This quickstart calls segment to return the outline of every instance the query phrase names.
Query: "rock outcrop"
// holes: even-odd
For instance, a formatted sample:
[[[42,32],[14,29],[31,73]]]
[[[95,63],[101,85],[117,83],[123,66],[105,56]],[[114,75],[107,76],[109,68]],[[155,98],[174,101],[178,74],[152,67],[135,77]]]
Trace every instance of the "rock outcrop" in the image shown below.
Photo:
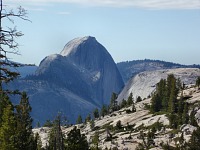
[[[148,71],[140,73],[135,76],[128,81],[123,89],[119,95],[117,100],[121,103],[122,99],[127,99],[131,92],[132,92],[135,101],[138,96],[141,96],[141,98],[146,98],[154,92],[157,83],[162,79],[166,79],[169,74],[174,74],[176,78],[180,78],[183,83],[188,84],[194,84],[198,76],[200,76],[200,69],[196,68],[180,68],[176,69],[169,69],[153,71]]]
[[[33,108],[32,116],[33,116],[35,122],[40,121],[38,122],[44,123],[45,120],[49,119],[53,119],[59,111],[60,112],[67,116],[67,119],[74,123],[79,114],[81,114],[83,118],[90,112],[95,108],[100,108],[104,104],[109,104],[110,98],[113,92],[117,93],[123,88],[124,84],[121,76],[111,56],[105,48],[93,37],[87,36],[89,37],[77,38],[75,39],[66,44],[66,45],[60,54],[55,54],[48,56],[42,60],[39,66],[34,75],[29,76],[23,79],[18,80],[11,85],[12,87],[16,87],[20,90],[27,91],[29,96],[30,101]]]

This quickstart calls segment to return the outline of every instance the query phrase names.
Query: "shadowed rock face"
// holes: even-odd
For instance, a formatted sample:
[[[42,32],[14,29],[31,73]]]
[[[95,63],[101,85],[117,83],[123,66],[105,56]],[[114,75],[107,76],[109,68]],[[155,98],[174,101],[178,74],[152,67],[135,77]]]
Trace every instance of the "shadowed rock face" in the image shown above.
[[[109,104],[110,99],[112,92],[118,93],[124,85],[122,78],[111,56],[103,46],[93,37],[87,36],[89,37],[77,38],[75,39],[66,44],[66,45],[60,54],[56,54],[48,56],[42,60],[39,66],[34,75],[19,80],[12,84],[12,87],[16,87],[20,89],[28,92],[33,110],[32,114],[35,122],[39,121],[42,123],[47,119],[51,119],[60,111],[66,115],[70,121],[74,122],[79,114],[80,114],[84,117],[92,110],[97,107],[99,107],[103,104]]]

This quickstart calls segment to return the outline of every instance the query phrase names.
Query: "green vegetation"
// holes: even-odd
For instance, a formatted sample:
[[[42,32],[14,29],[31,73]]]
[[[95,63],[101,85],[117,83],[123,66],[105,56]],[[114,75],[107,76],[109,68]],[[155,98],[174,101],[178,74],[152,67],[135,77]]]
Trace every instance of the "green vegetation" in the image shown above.
[[[130,109],[126,109],[126,113],[128,114],[136,112],[136,109],[133,97],[133,95],[131,92],[130,94],[127,101],[123,99],[120,105],[120,108],[124,108],[132,106],[132,108]],[[141,97],[139,95],[138,99],[139,97],[138,101],[140,101]]]
[[[15,124],[16,124],[14,112],[14,108],[11,102],[9,101],[7,101],[7,106],[4,107],[2,111],[1,118],[0,135],[0,149],[4,150],[11,149],[9,150],[13,150],[17,149],[15,142],[15,138],[16,134],[15,133],[16,129]]]
[[[155,137],[155,132],[154,131],[150,131],[150,129],[146,135],[141,129],[139,137],[142,141],[142,143],[139,143],[137,147],[136,146],[136,150],[144,150],[149,149],[153,147],[154,147],[155,143],[154,141]]]
[[[101,109],[101,112],[100,113],[102,117],[103,117],[108,114],[108,107],[105,105],[103,105]]]
[[[193,132],[188,144],[188,149],[191,150],[195,150],[200,149],[200,127],[198,127],[197,130],[193,131]]]
[[[118,121],[117,122],[115,128],[117,130],[121,130],[122,128],[121,120],[120,120]]]
[[[200,77],[198,77],[196,81],[196,85],[199,89],[200,85]]]
[[[109,109],[110,113],[111,113],[115,111],[119,110],[118,104],[116,100],[117,100],[117,94],[116,93],[112,93],[112,94],[110,102]]]
[[[89,113],[85,119],[85,123],[92,121],[91,120],[91,115]]]
[[[30,115],[31,109],[26,93],[23,92],[21,95],[21,99],[19,104],[15,106],[12,104],[7,94],[6,93],[0,94],[1,99],[0,100],[0,109],[1,107],[0,116],[0,149],[3,150],[20,150],[22,149],[27,150],[32,149],[34,150],[34,146],[35,144],[38,148],[37,144],[40,144],[35,142],[35,138],[32,131],[32,119]]]
[[[9,21],[14,24],[14,18],[18,18],[24,20],[28,20],[26,14],[27,16],[26,10],[21,7],[18,8],[17,11],[11,10],[6,10],[5,4],[4,6],[2,0],[0,2],[0,60],[1,58],[0,65],[0,150],[32,150],[41,149],[41,144],[40,139],[38,135],[34,135],[32,131],[32,119],[30,115],[31,111],[31,107],[29,103],[28,97],[25,92],[20,92],[17,90],[6,89],[3,85],[7,84],[14,79],[19,76],[19,72],[10,71],[12,70],[8,68],[13,68],[18,67],[22,65],[9,60],[7,54],[9,53],[14,54],[18,54],[17,47],[18,49],[18,44],[15,39],[24,35],[15,28],[17,27],[12,27],[2,26],[5,22]],[[10,99],[11,95],[16,98],[21,97],[19,104],[13,104]],[[17,93],[18,97],[15,97]]]
[[[94,145],[89,148],[92,150],[99,150],[99,149],[98,145],[100,141],[99,138],[99,133],[97,132],[95,132],[94,136],[92,138],[92,144]]]
[[[136,104],[137,103],[142,101],[142,99],[139,95],[136,100]]]
[[[52,121],[50,120],[46,120],[46,121],[43,126],[44,127],[52,127],[53,125]]]
[[[64,136],[61,129],[61,117],[59,114],[53,122],[53,126],[50,131],[49,134],[49,144],[46,148],[46,149],[55,150],[53,149],[63,150],[64,148]]]
[[[62,119],[60,113],[53,122],[53,126],[51,128],[49,133],[49,137],[48,139],[49,145],[48,145],[43,149],[50,150],[84,150],[88,150],[89,148],[88,143],[84,134],[83,135],[80,133],[80,129],[77,129],[76,125],[66,136],[61,129],[61,125]],[[39,141],[38,143],[40,143]]]
[[[124,108],[127,107],[127,101],[123,99],[121,103],[120,108]]]
[[[79,115],[76,121],[77,124],[79,124],[83,123],[81,115]]]
[[[30,144],[28,143],[31,143],[33,139],[32,138],[32,119],[30,115],[30,113],[32,109],[29,103],[28,98],[25,92],[23,92],[21,98],[20,104],[16,106],[16,123],[17,121],[16,130],[17,128],[16,133],[17,134],[16,138],[18,142],[16,144],[18,149],[28,149],[30,148]]]
[[[156,87],[156,91],[153,95],[152,99],[151,100],[151,111],[154,112],[158,112],[162,110],[163,111],[168,111],[170,113],[174,113],[176,110],[177,97],[179,90],[177,87],[176,79],[173,74],[169,75],[168,74],[167,80],[163,79],[161,79],[159,83],[158,83]]]
[[[97,108],[93,111],[93,114],[94,118],[99,118],[99,112]]]
[[[157,121],[158,122],[156,122],[150,126],[147,127],[147,128],[152,130],[156,132],[156,131],[160,131],[163,127],[164,128],[166,127],[161,123]]]
[[[90,123],[90,127],[92,131],[95,127],[95,124],[94,120],[91,120]]]
[[[178,99],[177,100],[178,92],[184,89],[183,88],[181,85],[179,78],[178,80],[171,74],[172,75],[168,75],[167,80],[163,79],[162,78],[158,84],[157,83],[156,91],[153,95],[152,99],[151,100],[151,108],[150,108],[152,113],[165,112],[166,112],[170,122],[170,127],[175,128],[175,130],[178,126],[183,124],[184,123],[188,123],[189,119],[188,111],[189,107],[188,103],[184,100],[183,96],[182,96]],[[191,117],[190,120],[192,119]]]
[[[134,102],[133,103],[134,99],[133,101],[133,96],[132,92],[131,92],[128,98],[127,102],[127,106],[131,106]]]
[[[184,84],[181,83],[180,79],[176,79],[173,75],[168,75],[167,79],[161,79],[159,83],[157,84],[155,93],[152,96],[150,109],[148,106],[147,108],[155,115],[165,114],[168,118],[170,123],[169,127],[174,129],[167,133],[173,137],[177,134],[178,134],[182,133],[180,137],[173,138],[176,144],[176,147],[173,147],[168,144],[161,143],[162,148],[168,150],[166,149],[173,150],[193,150],[200,149],[200,144],[199,146],[200,141],[199,139],[200,135],[200,131],[196,118],[195,119],[196,109],[197,105],[193,106],[190,107],[189,103],[186,102],[187,98],[183,97],[183,94]],[[167,127],[158,122],[157,122],[152,125],[147,127],[142,126],[142,125],[137,128],[136,131],[140,131],[140,135],[139,138],[142,139],[142,143],[141,143],[137,146],[137,150],[150,149],[148,148],[154,147],[154,134],[158,131],[165,130]],[[189,124],[198,128],[194,131],[189,142],[185,142],[184,135],[178,127],[179,127],[184,124]],[[179,97],[178,99],[178,93],[181,93]],[[141,131],[146,131],[144,130],[148,130],[148,132],[143,132]],[[197,82],[198,82],[198,78],[197,80],[196,85],[198,86]],[[190,109],[193,108],[192,110]]]
[[[66,150],[88,150],[89,148],[88,141],[87,143],[86,136],[81,134],[80,131],[80,129],[77,129],[76,125],[69,133],[67,136],[66,141]]]

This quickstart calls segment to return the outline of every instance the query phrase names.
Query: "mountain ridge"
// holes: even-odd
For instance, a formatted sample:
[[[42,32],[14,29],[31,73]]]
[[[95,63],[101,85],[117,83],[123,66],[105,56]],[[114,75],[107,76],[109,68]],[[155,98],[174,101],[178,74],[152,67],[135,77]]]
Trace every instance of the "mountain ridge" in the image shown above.
[[[64,48],[60,54],[56,54],[50,55],[44,58],[41,62],[35,73],[24,78],[20,78],[16,81],[15,81],[10,85],[10,89],[18,89],[21,91],[25,91],[28,93],[31,105],[33,109],[32,115],[35,121],[35,123],[39,121],[42,125],[47,119],[51,119],[56,116],[59,111],[66,115],[70,122],[75,123],[78,115],[82,115],[83,118],[85,118],[87,114],[92,112],[96,108],[100,108],[104,104],[108,105],[113,91],[117,93],[124,87],[124,83],[120,74],[113,59],[106,49],[93,37],[83,37],[71,41],[66,44]],[[79,45],[72,45],[77,44]]]
[[[148,71],[159,70],[166,69],[183,68],[200,68],[200,65],[192,64],[194,65],[185,65],[177,63],[176,63],[165,61],[159,60],[145,59],[143,60],[139,60],[125,61],[117,63],[117,66],[120,72],[125,83],[132,77],[141,72]]]
[[[155,68],[154,70],[166,69],[179,68],[200,68],[200,65],[196,64],[189,65],[179,64],[181,63],[176,63],[160,60],[147,59],[139,60],[140,59],[136,60],[126,61],[118,62],[117,65],[118,69],[123,78],[124,82],[127,82],[130,78],[139,73],[145,71],[150,71],[154,69],[148,69],[148,62],[149,63],[150,63],[154,62],[161,65],[160,66],[160,68]],[[23,67],[22,67],[19,69],[17,69],[18,73],[19,71],[23,78],[24,77],[27,75],[32,75],[37,70],[38,66],[31,66],[27,69]],[[133,65],[132,68],[130,64],[143,64],[145,61],[146,65],[146,69],[145,69],[142,67],[140,71],[139,68],[136,67],[136,70],[132,69],[135,67]],[[149,67],[153,66],[151,65],[149,66]],[[161,66],[162,64],[164,67]],[[57,54],[52,54],[55,55]],[[131,67],[126,67],[129,66]]]

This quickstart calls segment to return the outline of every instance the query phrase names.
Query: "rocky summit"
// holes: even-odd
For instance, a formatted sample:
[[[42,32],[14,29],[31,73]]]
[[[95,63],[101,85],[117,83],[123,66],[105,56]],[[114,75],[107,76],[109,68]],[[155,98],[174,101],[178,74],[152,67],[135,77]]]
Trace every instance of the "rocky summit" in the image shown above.
[[[103,45],[101,45],[94,37],[88,36],[87,37],[79,38],[74,39],[66,44],[64,48],[60,54],[55,54],[48,56],[42,60],[40,64],[35,73],[24,78],[19,79],[11,84],[10,88],[14,89],[16,88],[22,91],[26,91],[28,93],[30,102],[32,107],[32,116],[35,122],[43,123],[48,119],[54,119],[58,112],[60,112],[67,117],[68,120],[73,123],[77,118],[79,114],[85,117],[89,113],[96,108],[100,108],[104,104],[109,104],[112,91],[117,93],[123,88],[124,84],[121,76],[111,56]],[[16,99],[12,100],[17,103]]]

